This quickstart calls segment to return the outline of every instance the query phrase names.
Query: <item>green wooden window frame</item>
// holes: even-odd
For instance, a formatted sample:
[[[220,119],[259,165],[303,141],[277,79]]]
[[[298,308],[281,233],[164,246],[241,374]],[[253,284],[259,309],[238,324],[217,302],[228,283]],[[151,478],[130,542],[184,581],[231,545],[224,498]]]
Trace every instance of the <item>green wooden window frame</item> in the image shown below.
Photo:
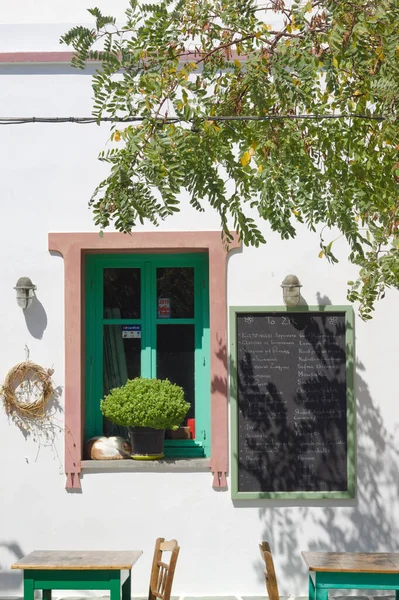
[[[238,500],[278,499],[289,500],[349,499],[355,497],[355,411],[354,388],[354,327],[353,308],[349,306],[342,306],[326,305],[324,306],[300,306],[293,308],[282,306],[238,306],[230,307],[230,374],[237,374],[236,314],[247,313],[275,313],[279,314],[312,313],[324,314],[330,312],[341,313],[345,315],[346,333],[346,377],[347,399],[347,469],[348,487],[346,491],[319,491],[315,492],[309,491],[287,492],[243,492],[238,490],[238,416],[237,377],[230,375],[231,428],[232,434],[231,454],[232,476],[232,498]]]
[[[194,373],[196,440],[165,440],[165,456],[174,457],[209,457],[211,452],[210,443],[210,349],[209,314],[209,278],[208,255],[204,253],[192,253],[188,254],[95,254],[86,256],[86,374],[85,397],[85,440],[103,433],[103,421],[99,403],[103,395],[103,347],[102,338],[104,325],[141,325],[142,333],[141,356],[141,375],[148,378],[156,377],[156,326],[172,324],[194,324],[195,330]],[[156,304],[156,269],[165,267],[194,267],[194,318],[157,319]],[[105,268],[141,268],[141,319],[111,319],[103,317],[103,274]]]

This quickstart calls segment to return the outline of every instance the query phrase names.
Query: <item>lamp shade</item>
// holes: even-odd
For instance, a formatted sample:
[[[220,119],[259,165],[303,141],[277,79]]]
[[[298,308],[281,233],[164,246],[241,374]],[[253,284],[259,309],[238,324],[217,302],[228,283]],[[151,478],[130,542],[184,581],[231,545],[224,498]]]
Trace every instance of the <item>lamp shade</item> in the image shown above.
[[[15,287],[16,293],[17,302],[18,306],[24,310],[29,307],[32,302],[33,298],[33,293],[36,287],[32,282],[30,278],[26,277],[22,277],[18,279]]]
[[[281,285],[283,289],[283,299],[285,304],[289,307],[293,307],[297,306],[300,300],[300,288],[302,287],[298,278],[296,275],[290,274],[285,277]]]

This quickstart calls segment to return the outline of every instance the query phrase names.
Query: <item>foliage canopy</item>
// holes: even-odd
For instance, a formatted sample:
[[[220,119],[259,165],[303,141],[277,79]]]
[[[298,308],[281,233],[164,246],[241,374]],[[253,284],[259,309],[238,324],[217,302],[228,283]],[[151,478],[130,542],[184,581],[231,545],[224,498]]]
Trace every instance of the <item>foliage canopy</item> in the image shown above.
[[[349,283],[348,300],[359,301],[362,318],[370,318],[376,298],[382,297],[387,286],[399,287],[399,147],[398,124],[399,90],[399,6],[397,0],[306,0],[302,1],[274,0],[165,0],[155,5],[130,0],[123,27],[96,8],[88,10],[95,19],[94,28],[74,27],[60,40],[76,49],[73,64],[81,69],[89,58],[101,61],[93,79],[94,101],[93,113],[97,118],[134,119],[130,122],[114,124],[110,138],[116,143],[99,157],[110,164],[110,175],[97,187],[90,202],[96,224],[103,229],[113,222],[117,230],[129,233],[138,221],[156,223],[179,210],[178,192],[186,189],[193,207],[202,212],[207,202],[218,211],[226,241],[232,226],[247,244],[258,245],[265,242],[258,223],[264,218],[284,238],[294,237],[297,223],[304,223],[312,230],[321,229],[319,256],[335,262],[331,229],[335,227],[350,245],[349,261],[359,266],[359,279]]]
[[[182,388],[166,379],[162,380],[158,379],[134,378],[118,388],[112,389],[101,402],[101,408],[102,414],[115,424],[124,426],[137,427],[149,427],[155,429],[176,429],[182,422],[190,407],[189,403],[184,400],[184,392]]]

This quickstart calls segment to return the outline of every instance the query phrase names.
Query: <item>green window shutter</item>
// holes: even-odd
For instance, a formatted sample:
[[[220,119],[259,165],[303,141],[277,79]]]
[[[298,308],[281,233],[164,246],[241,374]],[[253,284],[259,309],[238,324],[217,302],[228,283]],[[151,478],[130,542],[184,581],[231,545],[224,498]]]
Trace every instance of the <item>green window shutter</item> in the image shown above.
[[[102,255],[87,255],[86,260],[86,336],[85,439],[103,434],[103,421],[100,409],[100,400],[103,396],[104,357],[103,352],[103,330],[104,326],[141,324],[141,377],[156,377],[157,355],[157,325],[167,326],[174,325],[190,325],[194,327],[194,384],[196,440],[165,440],[165,456],[175,457],[210,456],[210,389],[209,290],[208,255],[203,253],[194,254]],[[141,313],[139,319],[103,318],[103,276],[105,268],[139,268],[141,275]],[[159,319],[157,313],[156,268],[168,268],[192,267],[194,271],[194,301],[195,311],[192,318]]]

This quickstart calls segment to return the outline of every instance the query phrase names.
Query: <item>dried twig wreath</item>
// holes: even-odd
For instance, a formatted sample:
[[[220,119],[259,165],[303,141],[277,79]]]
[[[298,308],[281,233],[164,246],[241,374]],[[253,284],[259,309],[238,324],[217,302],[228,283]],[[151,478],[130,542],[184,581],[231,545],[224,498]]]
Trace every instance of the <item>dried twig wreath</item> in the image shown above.
[[[29,361],[25,361],[14,366],[8,373],[1,391],[4,398],[5,406],[7,413],[11,413],[16,410],[24,416],[38,418],[43,417],[45,405],[54,393],[53,383],[50,376],[55,372],[51,369],[46,369],[36,364]],[[17,395],[16,390],[24,381],[32,386],[35,398],[31,401],[22,399],[21,394]]]

